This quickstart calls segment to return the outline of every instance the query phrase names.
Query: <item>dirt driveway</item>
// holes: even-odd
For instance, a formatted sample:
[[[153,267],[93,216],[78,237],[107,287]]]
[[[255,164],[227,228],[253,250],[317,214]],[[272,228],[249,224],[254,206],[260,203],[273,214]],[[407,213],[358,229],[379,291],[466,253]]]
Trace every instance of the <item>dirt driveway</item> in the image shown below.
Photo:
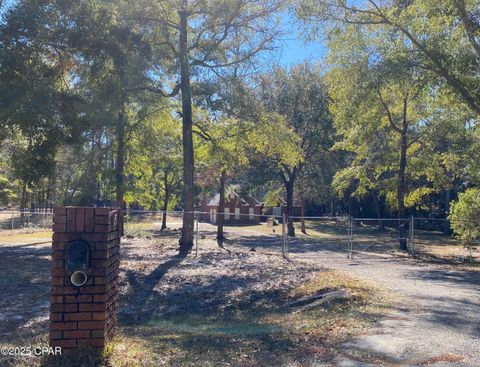
[[[345,344],[343,352],[337,357],[335,366],[376,366],[380,365],[417,366],[457,366],[480,367],[480,268],[471,268],[442,264],[436,264],[404,257],[380,256],[372,254],[354,254],[352,261],[347,258],[346,243],[337,242],[328,245],[304,241],[290,240],[290,257],[293,262],[305,262],[315,266],[320,266],[343,271],[360,279],[371,281],[384,287],[392,292],[396,299],[393,309],[374,328]],[[253,241],[253,233],[250,229],[229,227],[227,231],[232,242],[237,246],[281,254],[281,239],[278,233],[266,233],[261,235],[261,241]]]
[[[301,365],[328,366],[480,366],[480,273],[452,266],[430,264],[407,258],[357,256],[350,262],[345,251],[337,251],[303,242],[299,244],[291,243],[291,264],[281,259],[281,235],[271,229],[261,233],[245,228],[227,228],[228,239],[223,250],[204,247],[215,233],[215,227],[203,224],[199,255],[195,261],[179,263],[171,258],[177,243],[149,237],[123,246],[123,265],[124,305],[122,313],[123,335],[114,350],[121,361],[113,365],[129,366],[121,360],[137,360],[148,351],[148,359],[173,355],[178,359],[182,351],[197,350],[200,344],[203,352],[195,355],[221,361],[228,357],[238,366],[268,364],[272,355],[277,356],[277,365],[296,365],[302,356],[309,356],[307,364],[304,359]],[[376,324],[340,345],[332,344],[325,350],[319,348],[327,340],[324,335],[314,335],[310,330],[325,330],[326,335],[339,326],[337,318],[331,325],[317,324],[323,317],[331,316],[331,309],[318,318],[316,313],[286,313],[294,330],[300,325],[305,328],[306,315],[310,316],[307,333],[294,331],[286,334],[270,328],[271,324],[285,326],[284,314],[276,315],[277,304],[288,302],[288,292],[306,282],[323,267],[350,274],[360,284],[362,279],[388,289],[396,296],[392,306]],[[48,245],[5,245],[1,246],[3,298],[0,302],[1,338],[3,342],[18,344],[28,342],[45,343],[48,315],[49,271],[50,249]],[[340,307],[342,320],[351,315],[351,307],[347,304]],[[172,356],[162,362],[152,359],[155,365],[170,364]],[[281,340],[267,338],[272,332],[282,336]],[[256,335],[244,335],[245,324]],[[155,340],[151,338],[152,327],[158,328]],[[363,316],[357,312],[353,320],[356,324]],[[253,326],[243,320],[261,320]],[[363,300],[355,305],[356,310],[362,310]],[[175,322],[177,314],[182,315],[182,323]],[[201,365],[200,360],[188,360],[191,364]],[[161,308],[155,295],[164,301]],[[209,320],[210,329],[205,329],[205,320]],[[176,360],[182,366],[187,360]],[[143,331],[151,334],[140,338]],[[218,347],[211,348],[212,339]],[[130,354],[121,350],[123,344]],[[178,236],[178,228],[171,233]],[[198,279],[205,283],[199,287]]]
[[[345,271],[360,278],[368,279],[384,286],[395,294],[398,298],[391,313],[381,320],[375,328],[344,345],[345,351],[337,359],[337,365],[342,366],[396,365],[409,366],[425,365],[438,366],[468,366],[475,367],[480,365],[480,271],[468,271],[454,266],[425,263],[414,259],[355,255],[351,261],[347,259],[345,253],[330,251],[305,252],[294,246],[291,257],[295,261],[304,261],[314,264]]]

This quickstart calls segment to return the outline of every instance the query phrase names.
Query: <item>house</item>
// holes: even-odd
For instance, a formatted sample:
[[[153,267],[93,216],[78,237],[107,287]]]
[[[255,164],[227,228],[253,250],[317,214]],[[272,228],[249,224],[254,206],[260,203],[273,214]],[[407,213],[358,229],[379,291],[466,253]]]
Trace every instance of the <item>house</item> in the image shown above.
[[[236,188],[234,187],[228,189],[225,195],[224,224],[227,225],[235,225],[260,224],[261,204],[256,199],[248,195],[238,193]],[[215,224],[217,221],[217,215],[219,212],[219,206],[220,194],[216,193],[210,200],[203,199],[200,206],[200,220]]]
[[[271,216],[276,218],[280,218],[284,215],[283,214],[287,215],[287,206],[285,201],[281,199],[280,204],[274,207],[266,207],[264,211],[264,215],[269,216]],[[296,205],[294,204],[292,209],[294,218],[295,217],[301,217],[302,213],[302,210],[300,205]]]

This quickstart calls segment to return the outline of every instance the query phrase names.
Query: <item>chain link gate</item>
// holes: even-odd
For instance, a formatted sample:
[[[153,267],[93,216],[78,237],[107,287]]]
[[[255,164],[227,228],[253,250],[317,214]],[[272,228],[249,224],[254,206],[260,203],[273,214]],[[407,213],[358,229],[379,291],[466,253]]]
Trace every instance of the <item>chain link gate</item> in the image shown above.
[[[381,255],[392,255],[396,253],[408,251],[406,252],[413,253],[413,228],[411,219],[387,219],[365,218],[352,218],[350,224],[350,254],[363,255],[370,255],[374,254]]]

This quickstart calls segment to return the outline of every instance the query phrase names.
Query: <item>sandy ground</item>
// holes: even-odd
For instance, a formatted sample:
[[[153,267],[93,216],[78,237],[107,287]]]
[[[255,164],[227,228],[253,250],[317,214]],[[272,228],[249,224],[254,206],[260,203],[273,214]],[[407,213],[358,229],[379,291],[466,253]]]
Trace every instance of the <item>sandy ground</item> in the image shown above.
[[[152,361],[152,365],[206,365],[209,360],[215,365],[355,366],[384,365],[415,366],[479,366],[480,362],[478,355],[480,335],[480,273],[459,267],[428,263],[406,258],[355,253],[352,261],[347,259],[346,243],[339,241],[328,245],[293,239],[290,244],[290,263],[281,258],[281,227],[226,227],[227,239],[221,249],[215,240],[215,227],[201,222],[198,246],[187,259],[175,258],[180,223],[169,223],[171,230],[161,233],[151,227],[139,228],[140,234],[127,236],[123,241],[121,283],[122,297],[121,324],[115,355],[121,357],[112,366],[129,366],[128,361],[145,358]],[[0,345],[31,343],[45,344],[48,315],[50,244],[27,245],[18,242],[13,243],[0,236],[0,286],[3,292],[0,301]],[[352,276],[357,284],[374,283],[388,289],[396,298],[392,308],[367,330],[356,330],[357,336],[348,338],[351,324],[345,324],[346,314],[340,312],[342,319],[334,319],[327,327],[323,322],[333,313],[300,313],[285,311],[294,290],[312,281],[327,268],[337,270]],[[36,366],[18,360],[8,362],[13,366]],[[364,307],[363,303],[354,305],[356,310]]]
[[[302,249],[303,243],[294,243],[291,248],[293,261],[305,261],[313,264],[341,270],[384,286],[399,297],[391,312],[367,333],[358,337],[344,345],[345,349],[335,362],[340,366],[350,366],[391,365],[414,366],[419,365],[476,367],[480,365],[480,271],[467,271],[462,268],[453,266],[427,263],[418,260],[401,257],[377,256],[370,254],[354,254],[352,261],[348,260],[343,251],[321,251],[307,253]]]

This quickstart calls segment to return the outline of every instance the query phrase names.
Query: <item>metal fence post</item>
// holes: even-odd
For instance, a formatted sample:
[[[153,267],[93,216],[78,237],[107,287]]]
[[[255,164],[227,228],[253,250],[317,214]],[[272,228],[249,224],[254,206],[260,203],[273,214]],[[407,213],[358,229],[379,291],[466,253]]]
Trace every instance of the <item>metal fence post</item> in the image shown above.
[[[349,216],[349,223],[347,233],[348,231],[348,259],[352,260],[353,244],[353,221],[351,216]]]
[[[289,259],[289,253],[290,241],[290,237],[288,233],[288,224],[289,220],[290,220],[288,216],[286,216],[286,242],[285,257],[288,261]]]
[[[410,218],[410,250],[412,255],[416,254],[415,253],[415,240],[414,242],[415,234],[414,221],[414,217],[413,214]]]
[[[285,234],[286,235],[285,227],[286,223],[286,215],[284,214],[282,214],[282,257],[286,259],[285,254],[286,238]]]
[[[195,238],[196,252],[195,257],[199,256],[198,255],[198,245],[199,227],[199,216],[198,212],[194,212],[196,230],[195,228]]]

